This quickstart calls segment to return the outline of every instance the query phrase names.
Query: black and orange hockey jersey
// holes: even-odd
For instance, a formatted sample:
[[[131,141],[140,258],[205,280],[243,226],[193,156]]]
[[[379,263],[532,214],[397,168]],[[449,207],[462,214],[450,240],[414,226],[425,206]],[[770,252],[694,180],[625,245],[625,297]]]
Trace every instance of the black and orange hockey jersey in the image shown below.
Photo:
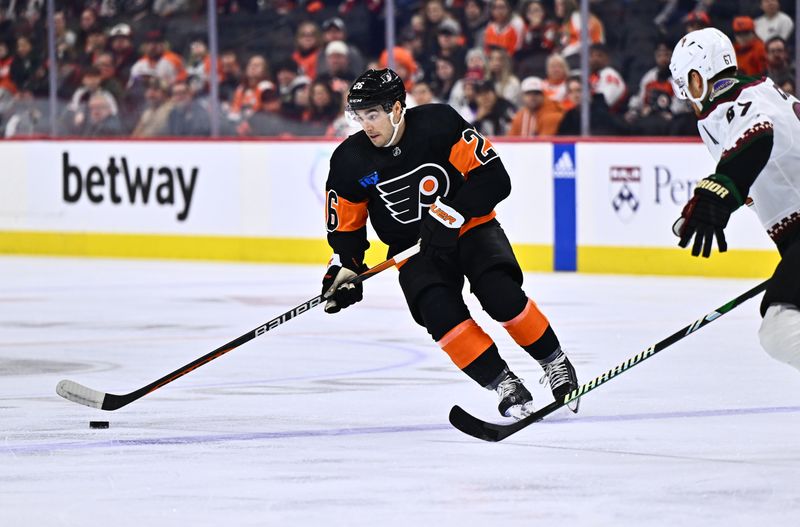
[[[438,195],[444,197],[469,220],[461,229],[462,233],[493,218],[495,206],[510,193],[510,178],[490,141],[481,135],[450,106],[442,104],[430,104],[408,109],[405,116],[406,128],[397,145],[385,148],[375,147],[363,131],[348,137],[333,153],[326,188],[326,222],[329,244],[345,266],[357,269],[363,261],[364,253],[368,247],[366,225],[368,217],[380,240],[389,245],[390,256],[413,245],[419,240],[421,221]]]

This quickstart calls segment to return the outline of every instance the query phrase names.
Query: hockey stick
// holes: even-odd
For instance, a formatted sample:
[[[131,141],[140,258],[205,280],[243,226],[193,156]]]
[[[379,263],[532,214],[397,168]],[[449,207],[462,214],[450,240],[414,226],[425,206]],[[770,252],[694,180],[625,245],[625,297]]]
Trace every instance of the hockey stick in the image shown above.
[[[459,430],[476,438],[491,442],[498,442],[526,427],[539,421],[571,402],[581,397],[666,348],[688,336],[766,289],[769,281],[767,280],[668,337],[616,366],[570,393],[560,401],[555,401],[537,411],[518,421],[508,424],[500,424],[487,422],[474,417],[457,405],[452,407],[449,417],[451,424]]]
[[[324,297],[320,294],[280,315],[251,331],[235,339],[207,354],[179,368],[171,373],[145,386],[127,394],[121,395],[107,393],[92,389],[70,380],[63,380],[58,383],[56,391],[62,397],[70,401],[91,407],[111,411],[116,410],[133,402],[217,358],[258,337],[324,302]],[[419,252],[419,244],[408,249],[358,275],[352,282],[360,283],[383,271],[400,263]]]

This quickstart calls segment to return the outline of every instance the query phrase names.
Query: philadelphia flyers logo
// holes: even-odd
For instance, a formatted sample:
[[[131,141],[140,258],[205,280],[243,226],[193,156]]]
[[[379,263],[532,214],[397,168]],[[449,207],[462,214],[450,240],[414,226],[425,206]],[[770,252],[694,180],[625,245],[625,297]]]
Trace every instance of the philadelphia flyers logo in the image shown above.
[[[442,196],[447,195],[450,185],[449,176],[444,168],[434,163],[426,163],[409,172],[395,178],[379,183],[376,187],[380,193],[380,196],[394,219],[403,224],[407,224],[421,219],[423,211],[435,202],[436,196]]]

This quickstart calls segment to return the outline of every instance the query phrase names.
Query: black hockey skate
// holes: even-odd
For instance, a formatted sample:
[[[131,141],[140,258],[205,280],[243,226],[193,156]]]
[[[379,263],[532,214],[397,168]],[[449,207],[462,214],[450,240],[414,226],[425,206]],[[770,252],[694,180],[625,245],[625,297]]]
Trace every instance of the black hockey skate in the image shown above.
[[[511,417],[518,420],[523,418],[533,412],[533,401],[530,392],[524,387],[522,379],[520,379],[514,374],[509,371],[495,389],[498,394],[500,401],[498,407],[499,412],[506,417]]]
[[[549,362],[541,364],[545,372],[539,383],[543,384],[549,380],[551,390],[556,401],[561,401],[571,392],[579,388],[576,372],[569,360],[559,347],[556,357]],[[566,405],[573,413],[577,413],[579,408],[579,399],[575,399]]]

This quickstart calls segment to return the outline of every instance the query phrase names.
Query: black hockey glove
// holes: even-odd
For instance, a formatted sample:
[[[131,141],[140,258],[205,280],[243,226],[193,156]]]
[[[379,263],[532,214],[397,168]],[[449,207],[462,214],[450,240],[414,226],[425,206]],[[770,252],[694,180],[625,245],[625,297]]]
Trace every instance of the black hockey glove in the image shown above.
[[[715,236],[720,252],[726,252],[727,246],[724,231],[730,216],[743,202],[739,192],[732,180],[726,176],[718,174],[713,174],[698,183],[693,196],[683,209],[680,217],[673,225],[673,233],[680,238],[679,247],[686,248],[693,235],[694,241],[691,252],[692,256],[700,255],[702,249],[702,257],[709,258]]]
[[[362,300],[363,296],[363,287],[361,283],[356,284],[350,283],[358,274],[351,269],[342,266],[337,262],[332,262],[325,274],[322,283],[322,289],[321,293],[327,301],[324,307],[326,313],[336,313]],[[366,271],[366,266],[362,269]]]
[[[422,220],[420,235],[421,239],[420,246],[420,253],[429,257],[442,256],[454,252],[456,248],[460,229],[467,219],[449,203],[438,196],[435,203],[430,206],[428,213]]]

